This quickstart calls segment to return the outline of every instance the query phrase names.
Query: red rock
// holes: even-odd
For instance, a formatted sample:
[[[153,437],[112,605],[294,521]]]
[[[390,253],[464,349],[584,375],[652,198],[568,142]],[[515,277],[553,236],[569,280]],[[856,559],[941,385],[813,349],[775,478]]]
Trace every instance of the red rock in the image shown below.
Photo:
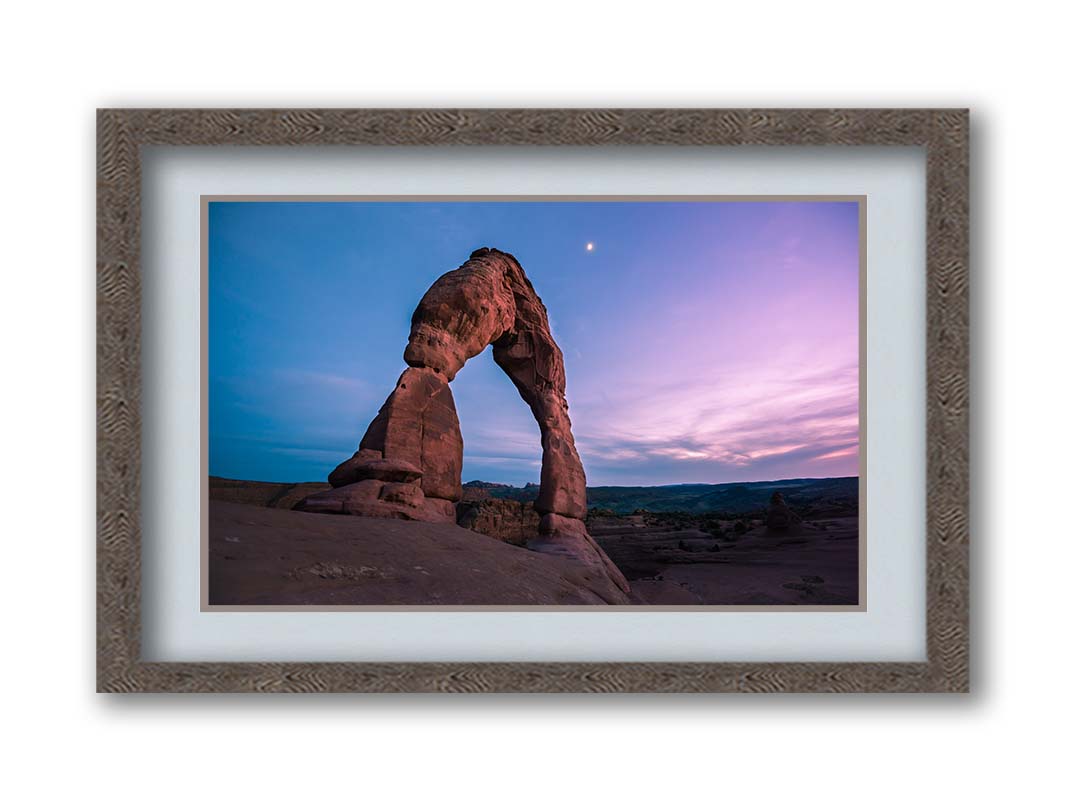
[[[395,388],[369,427],[356,454],[333,471],[329,478],[331,485],[338,486],[369,478],[390,481],[419,481],[426,496],[455,500],[461,499],[462,438],[451,392],[445,379],[430,369],[411,367],[402,373]]]
[[[611,559],[587,532],[583,521],[551,513],[543,516],[539,526],[539,535],[525,544],[527,548],[540,552],[566,557],[586,565],[592,569],[604,572],[621,592],[627,595],[630,591],[629,583]]]
[[[397,503],[414,507],[419,507],[426,498],[420,487],[409,483],[388,483],[383,486],[379,495],[379,499],[387,503]]]
[[[330,485],[338,487],[365,480],[374,480],[394,482],[415,482],[422,476],[422,470],[407,461],[396,459],[371,458],[366,456],[379,451],[360,450],[350,459],[337,467],[330,475]]]
[[[426,497],[419,509],[419,519],[429,522],[439,522],[456,523],[456,505],[452,502],[446,499],[431,497]]]
[[[294,506],[294,510],[318,513],[351,515],[389,519],[402,519],[433,522],[455,522],[455,506],[451,501],[426,497],[417,485],[410,483],[386,483],[379,480],[368,479],[308,496]]]
[[[419,303],[413,315],[409,342],[404,354],[405,361],[412,366],[431,368],[444,374],[450,382],[466,362],[513,328],[515,323],[515,301],[509,264],[518,262],[505,254],[483,249],[474,253],[464,265],[443,275],[434,282]]]
[[[358,467],[366,463],[383,459],[381,450],[360,449],[351,457],[334,468],[328,477],[329,484],[337,489],[361,479],[355,474]]]

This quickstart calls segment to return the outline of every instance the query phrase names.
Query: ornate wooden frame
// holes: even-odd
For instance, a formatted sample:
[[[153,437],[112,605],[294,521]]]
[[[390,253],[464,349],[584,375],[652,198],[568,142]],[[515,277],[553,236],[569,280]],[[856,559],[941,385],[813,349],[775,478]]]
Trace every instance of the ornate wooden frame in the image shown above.
[[[97,686],[105,692],[967,692],[969,671],[968,592],[969,575],[968,290],[968,111],[957,109],[567,109],[495,110],[245,109],[110,109],[98,111],[97,154],[98,361],[97,552]],[[927,229],[927,661],[899,663],[199,663],[145,662],[140,659],[141,283],[141,146],[146,145],[491,145],[777,145],[922,146],[926,153]]]

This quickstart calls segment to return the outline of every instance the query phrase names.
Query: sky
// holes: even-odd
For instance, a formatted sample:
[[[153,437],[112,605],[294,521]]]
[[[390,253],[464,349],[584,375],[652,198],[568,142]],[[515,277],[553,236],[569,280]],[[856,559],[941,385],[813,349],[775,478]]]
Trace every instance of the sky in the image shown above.
[[[402,371],[411,314],[431,282],[485,245],[510,252],[518,259],[547,308],[552,332],[564,355],[573,431],[590,485],[662,485],[858,475],[859,215],[856,202],[770,202],[211,202],[209,209],[209,470],[212,475],[262,481],[323,481],[334,466],[350,456]],[[487,351],[468,362],[451,383],[464,441],[463,478],[522,485],[540,479],[539,431],[527,406]]]

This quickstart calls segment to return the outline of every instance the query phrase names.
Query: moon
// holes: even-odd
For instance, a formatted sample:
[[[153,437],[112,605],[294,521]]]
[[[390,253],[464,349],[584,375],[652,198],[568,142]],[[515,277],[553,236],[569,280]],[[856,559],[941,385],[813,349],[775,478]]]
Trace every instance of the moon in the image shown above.
[[[592,242],[587,242],[585,246],[585,250],[588,252],[592,252],[594,249],[594,243]]]

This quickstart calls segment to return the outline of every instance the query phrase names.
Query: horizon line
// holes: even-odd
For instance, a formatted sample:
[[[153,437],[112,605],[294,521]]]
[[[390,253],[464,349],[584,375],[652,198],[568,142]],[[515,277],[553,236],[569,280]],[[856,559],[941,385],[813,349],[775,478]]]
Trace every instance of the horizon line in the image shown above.
[[[729,481],[714,483],[688,482],[663,484],[604,484],[593,486],[587,484],[587,489],[625,488],[666,488],[684,486],[706,486],[711,487],[744,484],[763,484],[778,483],[790,481],[817,481],[851,479],[859,480],[860,475],[843,475],[839,476],[813,477],[799,476],[767,480],[749,481]],[[256,483],[269,483],[283,485],[296,485],[304,483],[324,483],[328,481],[293,481],[261,480],[213,475],[209,473],[207,477],[221,480],[240,481]],[[473,479],[460,484],[465,486],[475,483],[491,484],[495,486],[520,489],[540,486],[540,484],[529,482],[522,486],[506,483],[477,479]]]

